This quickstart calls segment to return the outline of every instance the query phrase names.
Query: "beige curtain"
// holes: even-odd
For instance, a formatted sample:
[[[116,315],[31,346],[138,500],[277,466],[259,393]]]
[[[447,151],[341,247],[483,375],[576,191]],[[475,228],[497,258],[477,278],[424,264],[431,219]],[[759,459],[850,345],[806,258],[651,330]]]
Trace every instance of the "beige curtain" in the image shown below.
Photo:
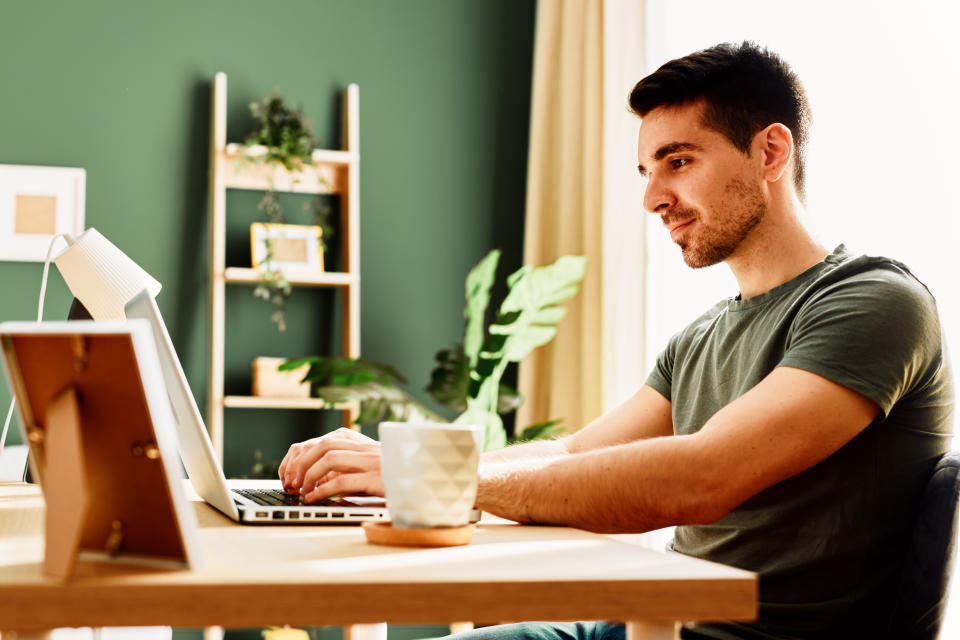
[[[537,12],[524,257],[527,264],[545,265],[568,253],[587,256],[587,274],[579,295],[567,305],[568,312],[554,341],[529,355],[520,366],[519,387],[527,400],[518,415],[518,427],[561,417],[568,432],[579,428],[632,393],[643,380],[643,224],[636,172],[635,138],[639,122],[627,112],[626,97],[630,87],[641,77],[643,68],[643,2],[639,0],[540,0]]]

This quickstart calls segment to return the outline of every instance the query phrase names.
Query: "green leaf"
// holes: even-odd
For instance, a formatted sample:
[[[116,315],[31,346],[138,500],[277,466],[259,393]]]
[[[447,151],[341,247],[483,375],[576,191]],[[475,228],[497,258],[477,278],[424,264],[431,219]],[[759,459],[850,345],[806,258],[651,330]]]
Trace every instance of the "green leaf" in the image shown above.
[[[310,368],[303,380],[323,385],[344,386],[355,384],[362,384],[374,381],[387,384],[404,384],[408,381],[392,366],[376,362],[347,357],[334,357],[315,356],[291,361],[279,366],[278,370],[288,370],[296,368],[306,363],[310,363]]]
[[[497,413],[500,381],[509,362],[519,362],[535,348],[552,340],[556,334],[556,325],[564,316],[563,310],[555,305],[575,295],[585,274],[585,258],[578,256],[564,256],[552,265],[541,267],[524,266],[508,278],[510,289],[500,308],[495,321],[488,329],[487,336],[478,352],[476,363],[472,367],[467,391],[468,401],[467,413],[477,419],[483,414]]]
[[[436,402],[455,411],[464,411],[467,406],[467,389],[469,381],[469,369],[462,345],[458,345],[452,349],[445,349],[437,352],[435,356],[436,365],[431,374],[431,378],[427,391]]]
[[[534,268],[527,266],[512,274],[508,280],[511,289],[500,308],[501,312],[517,311],[530,312],[564,301],[576,295],[579,289],[579,285],[585,274],[585,258],[581,256],[563,256],[552,265]]]
[[[286,360],[279,365],[277,369],[279,371],[288,371],[297,369],[306,364],[311,363],[319,359],[319,357],[306,357],[301,359]]]
[[[492,250],[469,272],[465,283],[466,305],[464,311],[464,315],[466,322],[463,349],[471,369],[475,366],[479,350],[483,342],[484,317],[490,300],[490,292],[494,282],[497,265],[501,254],[500,250]]]
[[[548,439],[556,437],[562,434],[561,419],[555,419],[544,422],[531,425],[522,430],[519,435],[511,440],[511,444],[541,439]]]
[[[563,309],[553,306],[576,295],[585,273],[585,259],[581,256],[563,256],[552,265],[534,268],[524,268],[515,273],[516,278],[511,277],[511,288],[500,309],[501,313],[494,325],[490,327],[490,334],[502,333],[507,336],[504,357],[513,362],[518,362],[535,348],[547,343],[555,336],[556,326],[565,314]],[[520,312],[509,324],[500,324],[501,319],[507,314],[512,314]]]
[[[356,424],[369,424],[383,420],[406,421],[448,422],[442,417],[428,408],[403,389],[379,382],[368,382],[360,384],[340,385],[328,385],[317,387],[314,391],[315,396],[330,404],[357,402],[361,405]]]
[[[524,396],[514,389],[504,384],[500,384],[498,394],[497,413],[502,415],[516,410],[522,405],[525,400]]]
[[[557,331],[555,327],[547,327],[531,325],[523,329],[522,333],[518,332],[514,335],[516,339],[508,341],[508,345],[504,352],[504,358],[510,362],[519,362],[535,348],[542,346],[550,342],[555,336]]]
[[[484,451],[488,451],[498,449],[503,447],[507,444],[506,436],[502,421],[499,415],[494,412],[488,412],[478,407],[470,408],[456,419],[453,423],[464,425],[478,425],[483,427],[485,435],[484,444]]]

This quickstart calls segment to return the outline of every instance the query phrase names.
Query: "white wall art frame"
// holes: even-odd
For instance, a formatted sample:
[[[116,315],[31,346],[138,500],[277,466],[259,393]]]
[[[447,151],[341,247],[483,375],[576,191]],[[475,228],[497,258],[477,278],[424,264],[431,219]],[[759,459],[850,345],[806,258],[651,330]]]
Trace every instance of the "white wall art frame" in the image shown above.
[[[266,267],[270,269],[313,272],[322,272],[324,268],[322,245],[322,229],[318,226],[297,225],[268,223],[251,223],[251,244],[252,264],[254,268]],[[267,262],[267,240],[272,243],[273,259]]]
[[[14,165],[0,164],[0,261],[15,261],[44,262],[51,239],[57,234],[68,233],[75,237],[80,235],[84,228],[85,204],[85,170],[78,168]],[[56,250],[67,246],[60,241]]]

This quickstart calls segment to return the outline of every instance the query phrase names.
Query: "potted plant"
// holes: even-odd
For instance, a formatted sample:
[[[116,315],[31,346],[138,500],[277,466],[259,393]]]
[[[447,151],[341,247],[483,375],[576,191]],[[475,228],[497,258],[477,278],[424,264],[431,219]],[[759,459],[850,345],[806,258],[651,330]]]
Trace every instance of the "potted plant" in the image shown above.
[[[551,265],[539,267],[525,266],[507,277],[508,290],[492,323],[485,327],[485,315],[490,302],[500,251],[494,249],[472,269],[466,279],[463,344],[438,352],[428,391],[437,402],[460,413],[455,422],[463,424],[480,424],[486,428],[485,449],[502,448],[508,441],[501,415],[516,410],[524,400],[517,392],[502,384],[502,378],[509,363],[519,362],[536,347],[546,344],[556,335],[556,328],[566,311],[558,305],[576,295],[585,272],[585,259],[581,256],[564,256]],[[383,420],[404,421],[414,420],[447,421],[401,387],[407,382],[394,368],[384,364],[351,358],[314,356],[280,364],[280,370],[290,370],[309,364],[310,368],[303,380],[317,384],[313,394],[331,403],[358,401],[360,405],[359,425]],[[550,436],[558,431],[559,419],[517,430],[513,440],[525,440]]]

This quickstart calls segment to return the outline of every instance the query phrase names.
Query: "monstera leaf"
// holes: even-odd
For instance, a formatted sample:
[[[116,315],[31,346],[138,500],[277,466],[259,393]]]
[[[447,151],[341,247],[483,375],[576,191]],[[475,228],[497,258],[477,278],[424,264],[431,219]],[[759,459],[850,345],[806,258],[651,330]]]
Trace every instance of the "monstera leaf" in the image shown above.
[[[585,273],[585,258],[578,256],[564,256],[552,265],[541,267],[524,266],[508,278],[509,293],[502,303],[495,322],[489,327],[487,335],[477,355],[476,364],[471,368],[467,394],[467,410],[456,422],[486,425],[487,429],[487,450],[503,445],[506,441],[501,422],[496,412],[500,382],[508,362],[518,362],[535,348],[549,342],[556,334],[556,326],[565,314],[565,310],[557,305],[576,295]]]
[[[464,315],[466,322],[463,348],[469,368],[474,368],[477,363],[478,356],[484,337],[484,320],[490,297],[490,292],[494,283],[496,271],[501,251],[492,249],[469,273],[466,280],[466,305],[464,311]]]
[[[556,327],[567,311],[556,305],[575,296],[579,290],[579,283],[584,279],[586,258],[580,256],[563,256],[552,265],[541,267],[524,266],[508,278],[509,293],[502,304],[496,321],[490,328],[491,337],[497,335],[506,336],[504,357],[510,362],[519,362],[535,348],[549,342],[556,334]]]

